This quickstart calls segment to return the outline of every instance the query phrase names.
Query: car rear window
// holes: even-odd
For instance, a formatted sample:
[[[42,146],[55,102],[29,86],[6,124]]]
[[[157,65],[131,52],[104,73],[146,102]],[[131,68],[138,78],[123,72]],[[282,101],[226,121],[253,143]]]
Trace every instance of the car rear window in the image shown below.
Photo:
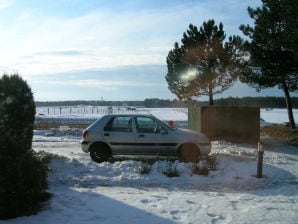
[[[113,117],[108,123],[105,127],[104,130],[105,131],[125,132],[132,132],[132,128],[131,117],[127,116],[116,116],[118,117]]]

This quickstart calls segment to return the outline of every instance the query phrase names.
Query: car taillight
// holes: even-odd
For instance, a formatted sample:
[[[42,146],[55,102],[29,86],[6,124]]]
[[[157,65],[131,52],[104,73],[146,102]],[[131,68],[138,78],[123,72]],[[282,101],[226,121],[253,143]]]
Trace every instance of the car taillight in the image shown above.
[[[89,131],[83,130],[82,134],[82,138],[85,138],[87,136],[88,132]]]

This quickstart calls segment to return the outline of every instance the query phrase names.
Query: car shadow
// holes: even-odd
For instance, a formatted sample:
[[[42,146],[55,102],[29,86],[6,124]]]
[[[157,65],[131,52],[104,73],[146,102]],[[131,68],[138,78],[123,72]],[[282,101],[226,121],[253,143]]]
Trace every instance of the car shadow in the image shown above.
[[[22,223],[40,223],[42,220],[42,224],[62,223],[87,223],[93,224],[98,223],[105,224],[114,223],[133,224],[144,223],[144,219],[148,223],[173,224],[173,221],[162,217],[130,205],[126,203],[104,195],[99,192],[95,192],[90,190],[82,191],[82,189],[76,190],[75,188],[63,186],[49,188],[52,194],[51,200],[44,205],[44,210],[37,214],[37,215],[18,218],[19,222],[21,218]]]
[[[286,142],[284,142],[276,140],[269,139],[266,139],[262,140],[262,141],[265,152],[268,151],[281,153],[291,155],[298,155],[298,146],[296,145],[292,145]]]

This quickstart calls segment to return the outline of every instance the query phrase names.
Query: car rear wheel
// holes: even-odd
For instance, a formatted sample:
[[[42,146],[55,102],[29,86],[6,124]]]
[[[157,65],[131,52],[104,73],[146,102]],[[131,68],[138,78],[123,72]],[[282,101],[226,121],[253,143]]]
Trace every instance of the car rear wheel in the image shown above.
[[[92,145],[91,144],[90,151],[90,156],[92,160],[98,163],[104,162],[108,160],[111,156],[111,151],[109,147],[105,144],[101,143],[97,143]]]
[[[192,162],[197,163],[199,161],[200,151],[198,147],[194,144],[190,143],[186,143],[182,145],[181,145],[178,151],[178,157],[181,162]]]

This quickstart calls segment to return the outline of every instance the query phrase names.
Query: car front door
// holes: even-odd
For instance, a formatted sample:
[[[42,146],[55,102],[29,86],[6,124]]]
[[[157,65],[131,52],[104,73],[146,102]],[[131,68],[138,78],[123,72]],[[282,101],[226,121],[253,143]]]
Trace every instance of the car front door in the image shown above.
[[[136,118],[135,116],[136,132],[136,150],[135,148],[136,154],[159,155],[165,155],[169,154],[169,147],[171,144],[171,140],[167,131],[160,123],[153,119],[149,117],[143,116],[137,116]]]
[[[103,133],[105,141],[109,144],[112,150],[113,154],[131,154],[134,152],[135,148],[135,133],[133,132],[132,125],[132,117],[130,116],[114,116],[107,124],[104,128],[104,132]]]

